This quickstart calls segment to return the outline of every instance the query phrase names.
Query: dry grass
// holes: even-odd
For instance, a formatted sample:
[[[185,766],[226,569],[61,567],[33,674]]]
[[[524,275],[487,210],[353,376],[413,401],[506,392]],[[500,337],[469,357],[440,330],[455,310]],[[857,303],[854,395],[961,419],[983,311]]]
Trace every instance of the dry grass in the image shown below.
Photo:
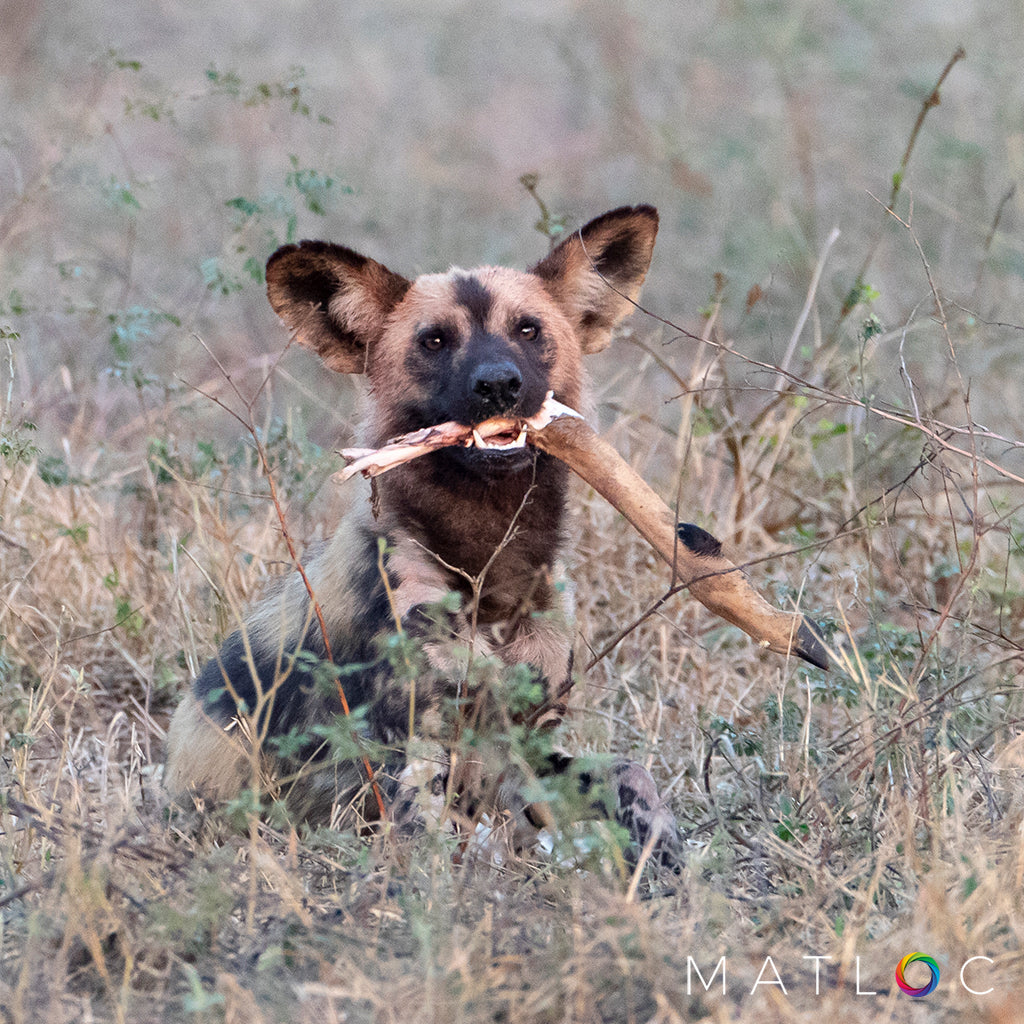
[[[619,1022],[1016,1021],[1024,982],[1023,440],[1021,422],[1019,195],[1019,60],[1008,29],[983,59],[951,67],[938,113],[926,100],[954,43],[933,54],[930,14],[899,37],[863,5],[709,8],[572,5],[573,16],[485,5],[471,27],[448,4],[399,4],[407,19],[382,38],[375,4],[331,27],[295,10],[301,43],[284,39],[275,17],[213,5],[189,14],[189,43],[173,7],[161,8],[146,64],[107,44],[130,13],[96,9],[99,56],[77,68],[65,54],[84,14],[24,2],[0,67],[11,122],[0,189],[0,971],[0,1021],[286,1021]],[[303,232],[328,234],[311,202],[331,199],[322,169],[341,162],[362,193],[335,218],[336,236],[408,270],[523,253],[536,209],[508,183],[539,166],[541,195],[564,194],[587,216],[624,199],[657,201],[665,223],[646,299],[678,325],[643,314],[594,366],[596,422],[684,518],[709,528],[778,604],[795,603],[828,629],[837,660],[828,675],[762,652],[668,585],[657,559],[594,494],[575,494],[580,674],[566,746],[629,753],[652,768],[689,838],[689,864],[680,878],[632,877],[597,827],[570,837],[579,860],[457,864],[450,836],[432,834],[409,846],[370,844],[349,833],[276,827],[239,814],[167,820],[160,785],[163,729],[187,681],[289,557],[250,439],[216,401],[247,395],[299,547],[324,537],[353,497],[327,482],[359,416],[351,384],[329,382],[301,353],[284,354],[252,271],[301,217]],[[939,961],[940,988],[917,1001],[895,987],[895,964],[917,949]],[[522,111],[548,111],[537,150],[504,147]],[[237,79],[206,49],[215,38],[251,54]],[[918,105],[929,121],[889,190]],[[498,39],[508,60],[452,77]],[[285,51],[326,70],[287,77]],[[345,114],[327,127],[315,117],[321,100]],[[841,210],[841,239],[818,231]],[[408,103],[406,73],[424,107]],[[701,52],[676,52],[691,34]]]
[[[667,597],[656,559],[593,494],[576,494],[581,661],[602,655],[581,677],[568,742],[584,749],[630,751],[659,777],[689,835],[690,865],[679,881],[649,876],[638,894],[615,857],[590,857],[583,873],[564,863],[454,866],[450,841],[437,835],[403,850],[375,847],[344,833],[279,831],[253,821],[240,832],[213,818],[197,831],[162,818],[159,765],[163,727],[181,685],[287,555],[254,459],[209,465],[161,449],[144,464],[145,485],[119,493],[119,477],[58,485],[42,480],[38,460],[7,460],[1,497],[4,661],[3,960],[0,1007],[11,1021],[139,1020],[190,1015],[197,1020],[815,1020],[832,1011],[847,1020],[914,1019],[915,1006],[892,985],[894,964],[916,948],[939,958],[943,985],[927,1000],[929,1020],[1010,1020],[1009,1000],[1023,979],[1021,736],[1019,538],[1016,486],[980,434],[955,435],[949,444],[977,446],[971,460],[933,442],[934,421],[899,427],[930,458],[896,490],[877,489],[883,466],[857,463],[858,428],[838,433],[822,421],[851,400],[807,386],[822,402],[812,417],[804,401],[767,391],[747,396],[745,413],[706,396],[729,384],[719,356],[697,368],[705,392],[654,409],[617,388],[618,401],[639,411],[616,416],[610,435],[668,495],[678,485],[682,507],[730,510],[706,519],[751,565],[755,579],[831,626],[837,664],[828,675],[765,655],[682,596]],[[279,440],[277,473],[295,499],[291,531],[309,540],[317,529],[299,497],[329,464]],[[639,324],[641,378],[664,383],[657,329]],[[995,992],[974,997],[957,982],[961,964],[977,955],[966,982]],[[724,956],[728,983],[702,987]],[[630,622],[637,626],[608,652],[605,645]],[[142,431],[124,450],[142,450]],[[723,342],[710,321],[706,340]]]

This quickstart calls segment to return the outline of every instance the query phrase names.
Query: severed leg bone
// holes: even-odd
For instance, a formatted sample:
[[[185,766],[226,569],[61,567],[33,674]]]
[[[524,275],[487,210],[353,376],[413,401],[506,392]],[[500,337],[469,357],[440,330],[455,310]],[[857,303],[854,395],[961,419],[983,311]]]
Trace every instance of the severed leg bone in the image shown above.
[[[810,624],[801,614],[773,608],[753,587],[742,570],[722,555],[720,543],[710,534],[693,524],[677,523],[671,510],[609,443],[600,438],[577,413],[548,396],[539,413],[528,419],[493,418],[471,428],[453,423],[438,424],[392,440],[379,450],[347,449],[341,453],[350,463],[339,476],[343,481],[360,472],[371,477],[439,448],[456,445],[495,448],[522,447],[526,442],[561,460],[616,508],[672,568],[674,582],[687,588],[696,599],[724,619],[742,629],[761,646],[782,654],[794,654],[821,668],[828,668],[828,653]]]

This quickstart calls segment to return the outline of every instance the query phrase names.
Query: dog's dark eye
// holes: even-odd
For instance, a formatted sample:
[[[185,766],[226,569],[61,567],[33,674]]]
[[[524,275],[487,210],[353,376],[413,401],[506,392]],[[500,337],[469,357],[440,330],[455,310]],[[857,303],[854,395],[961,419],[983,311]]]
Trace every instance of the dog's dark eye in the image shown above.
[[[518,324],[515,333],[519,341],[530,342],[534,341],[540,336],[541,330],[540,326],[535,320],[524,320]]]
[[[437,328],[429,328],[422,331],[418,334],[418,341],[422,348],[430,352],[435,352],[439,351],[445,347],[447,343],[446,333],[442,330]]]

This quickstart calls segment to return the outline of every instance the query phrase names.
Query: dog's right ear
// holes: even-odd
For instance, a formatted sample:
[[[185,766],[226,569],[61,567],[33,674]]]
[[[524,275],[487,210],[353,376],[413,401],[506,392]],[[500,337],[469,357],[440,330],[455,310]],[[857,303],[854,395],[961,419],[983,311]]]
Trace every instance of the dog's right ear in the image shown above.
[[[572,234],[532,269],[569,317],[574,326],[584,354],[601,351],[609,344],[613,327],[633,309],[650,264],[658,228],[658,213],[649,204],[615,209],[591,221]]]
[[[279,248],[269,259],[266,270],[268,298],[273,308],[300,344],[316,352],[328,368],[343,373],[365,373],[371,347],[379,338],[388,314],[402,300],[411,283],[379,263],[342,246],[320,241],[303,241]]]

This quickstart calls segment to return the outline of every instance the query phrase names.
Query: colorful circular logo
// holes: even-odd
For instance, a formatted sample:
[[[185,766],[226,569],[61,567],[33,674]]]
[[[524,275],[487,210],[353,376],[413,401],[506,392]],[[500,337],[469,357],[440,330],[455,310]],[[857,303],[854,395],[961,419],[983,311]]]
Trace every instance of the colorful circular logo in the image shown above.
[[[927,996],[937,987],[940,976],[938,966],[934,958],[919,952],[914,952],[903,957],[895,970],[895,979],[901,991],[915,998]],[[913,987],[906,982],[904,972],[909,965],[918,961],[928,966],[931,974],[930,981],[922,987]]]

